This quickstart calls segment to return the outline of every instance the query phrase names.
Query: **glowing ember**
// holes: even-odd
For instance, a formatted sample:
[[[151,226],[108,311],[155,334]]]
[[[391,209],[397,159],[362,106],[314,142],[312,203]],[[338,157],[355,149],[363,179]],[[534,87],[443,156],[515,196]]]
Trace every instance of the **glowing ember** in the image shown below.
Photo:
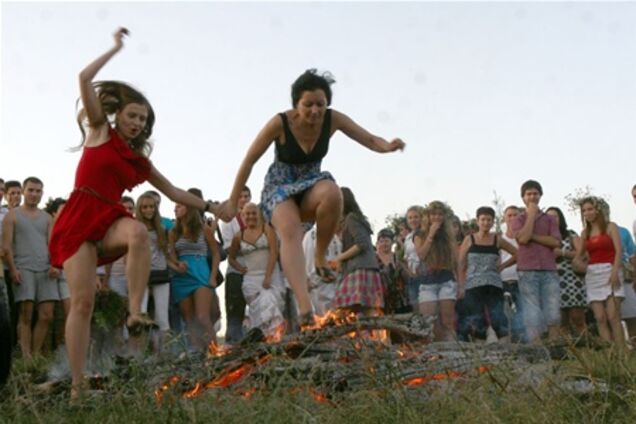
[[[250,399],[257,389],[254,387],[243,390],[238,390],[236,393],[245,399]]]
[[[402,381],[402,384],[409,386],[416,386],[433,381],[440,381],[448,379],[454,379],[459,378],[468,374],[468,372],[464,371],[448,371],[444,373],[433,374],[426,376],[410,378]],[[491,368],[488,366],[480,366],[477,370],[480,375],[488,371]]]
[[[216,378],[204,384],[202,383],[197,383],[194,388],[184,393],[184,398],[192,398],[198,396],[206,390],[218,388],[227,388],[249,374],[254,369],[256,365],[263,365],[271,359],[271,355],[264,355],[255,362],[257,363],[246,363],[235,369],[221,374]]]
[[[267,336],[264,340],[268,343],[276,343],[280,342],[285,334],[286,330],[286,326],[284,322],[277,326],[276,328],[271,335]]]
[[[158,404],[162,403],[163,397],[163,393],[170,389],[173,386],[178,382],[180,381],[181,377],[177,376],[172,376],[169,380],[156,390],[155,391],[155,397]]]
[[[225,355],[231,351],[231,348],[228,346],[219,346],[216,341],[211,341],[208,346],[208,357],[221,357]]]
[[[340,310],[331,310],[322,316],[314,315],[314,324],[309,326],[303,326],[302,329],[303,331],[310,330],[317,330],[327,326],[338,326],[352,323],[357,321],[357,317],[355,313],[351,312],[347,313]]]
[[[309,392],[317,402],[330,404],[330,402],[324,394],[320,392],[313,388],[309,388]]]

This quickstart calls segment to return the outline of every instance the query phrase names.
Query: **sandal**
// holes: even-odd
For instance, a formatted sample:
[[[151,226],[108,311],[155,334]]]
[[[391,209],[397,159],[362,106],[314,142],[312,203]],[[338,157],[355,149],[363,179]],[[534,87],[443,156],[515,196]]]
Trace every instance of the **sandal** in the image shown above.
[[[333,283],[336,279],[336,277],[332,271],[327,267],[316,266],[315,269],[316,273],[321,280],[326,283]]]
[[[134,315],[130,315],[127,320],[126,324],[129,334],[134,337],[139,336],[143,333],[150,330],[159,328],[157,324],[146,314],[141,313]]]

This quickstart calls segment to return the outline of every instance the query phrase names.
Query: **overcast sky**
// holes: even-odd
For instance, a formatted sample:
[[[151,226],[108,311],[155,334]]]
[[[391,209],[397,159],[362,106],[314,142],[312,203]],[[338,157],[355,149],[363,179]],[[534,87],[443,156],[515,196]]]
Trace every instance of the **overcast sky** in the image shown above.
[[[227,198],[240,161],[253,138],[269,118],[290,106],[289,86],[308,67],[331,71],[335,77],[333,108],[345,113],[367,129],[386,138],[400,137],[408,144],[404,153],[381,155],[366,150],[339,133],[334,136],[323,168],[331,171],[339,184],[351,187],[377,231],[387,215],[438,199],[448,202],[462,219],[472,215],[477,207],[491,202],[495,190],[506,204],[520,203],[519,188],[524,179],[535,178],[544,185],[543,206],[565,206],[564,196],[578,187],[591,186],[597,194],[608,195],[615,221],[629,228],[636,214],[629,192],[636,179],[636,3],[335,3],[2,3],[2,92],[0,178],[21,180],[32,174],[44,179],[46,196],[66,196],[71,190],[79,154],[66,151],[81,140],[75,120],[78,71],[112,45],[112,32],[121,24],[132,31],[125,48],[98,75],[98,79],[125,80],[142,89],[156,110],[154,165],[180,187],[200,186],[208,198]],[[265,172],[273,157],[273,148],[257,164],[248,183],[258,200]],[[172,217],[172,204],[164,202],[161,213]],[[569,214],[571,227],[579,231],[580,222]],[[133,192],[134,197],[150,187],[145,184]]]

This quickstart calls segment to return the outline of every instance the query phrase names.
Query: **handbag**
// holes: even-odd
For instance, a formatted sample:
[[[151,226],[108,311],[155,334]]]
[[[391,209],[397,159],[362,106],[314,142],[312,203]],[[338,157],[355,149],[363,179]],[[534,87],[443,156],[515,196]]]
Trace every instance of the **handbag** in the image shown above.
[[[217,289],[222,283],[223,285],[224,280],[225,280],[223,275],[220,269],[219,269],[217,273],[216,284]]]
[[[170,273],[168,268],[161,270],[151,270],[149,277],[148,285],[157,285],[166,283],[170,282]]]

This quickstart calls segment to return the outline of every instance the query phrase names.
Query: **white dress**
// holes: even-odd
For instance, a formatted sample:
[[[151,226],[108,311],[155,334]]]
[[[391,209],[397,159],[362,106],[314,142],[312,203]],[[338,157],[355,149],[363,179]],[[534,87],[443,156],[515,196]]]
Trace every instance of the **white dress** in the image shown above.
[[[311,230],[306,232],[303,241],[303,249],[305,257],[306,270],[309,280],[309,294],[314,312],[318,315],[325,315],[332,307],[333,299],[335,295],[335,282],[331,283],[326,283],[316,274],[314,257],[316,237],[316,227],[314,226]],[[335,235],[329,245],[327,250],[326,257],[327,260],[332,260],[342,252],[342,243],[337,235]]]
[[[249,314],[250,328],[258,327],[267,335],[273,334],[277,327],[283,323],[284,298],[285,288],[279,266],[275,265],[271,279],[271,285],[269,289],[262,288],[269,258],[269,245],[267,237],[264,232],[253,244],[241,239],[240,250],[248,272],[243,276],[242,291],[249,308]]]

